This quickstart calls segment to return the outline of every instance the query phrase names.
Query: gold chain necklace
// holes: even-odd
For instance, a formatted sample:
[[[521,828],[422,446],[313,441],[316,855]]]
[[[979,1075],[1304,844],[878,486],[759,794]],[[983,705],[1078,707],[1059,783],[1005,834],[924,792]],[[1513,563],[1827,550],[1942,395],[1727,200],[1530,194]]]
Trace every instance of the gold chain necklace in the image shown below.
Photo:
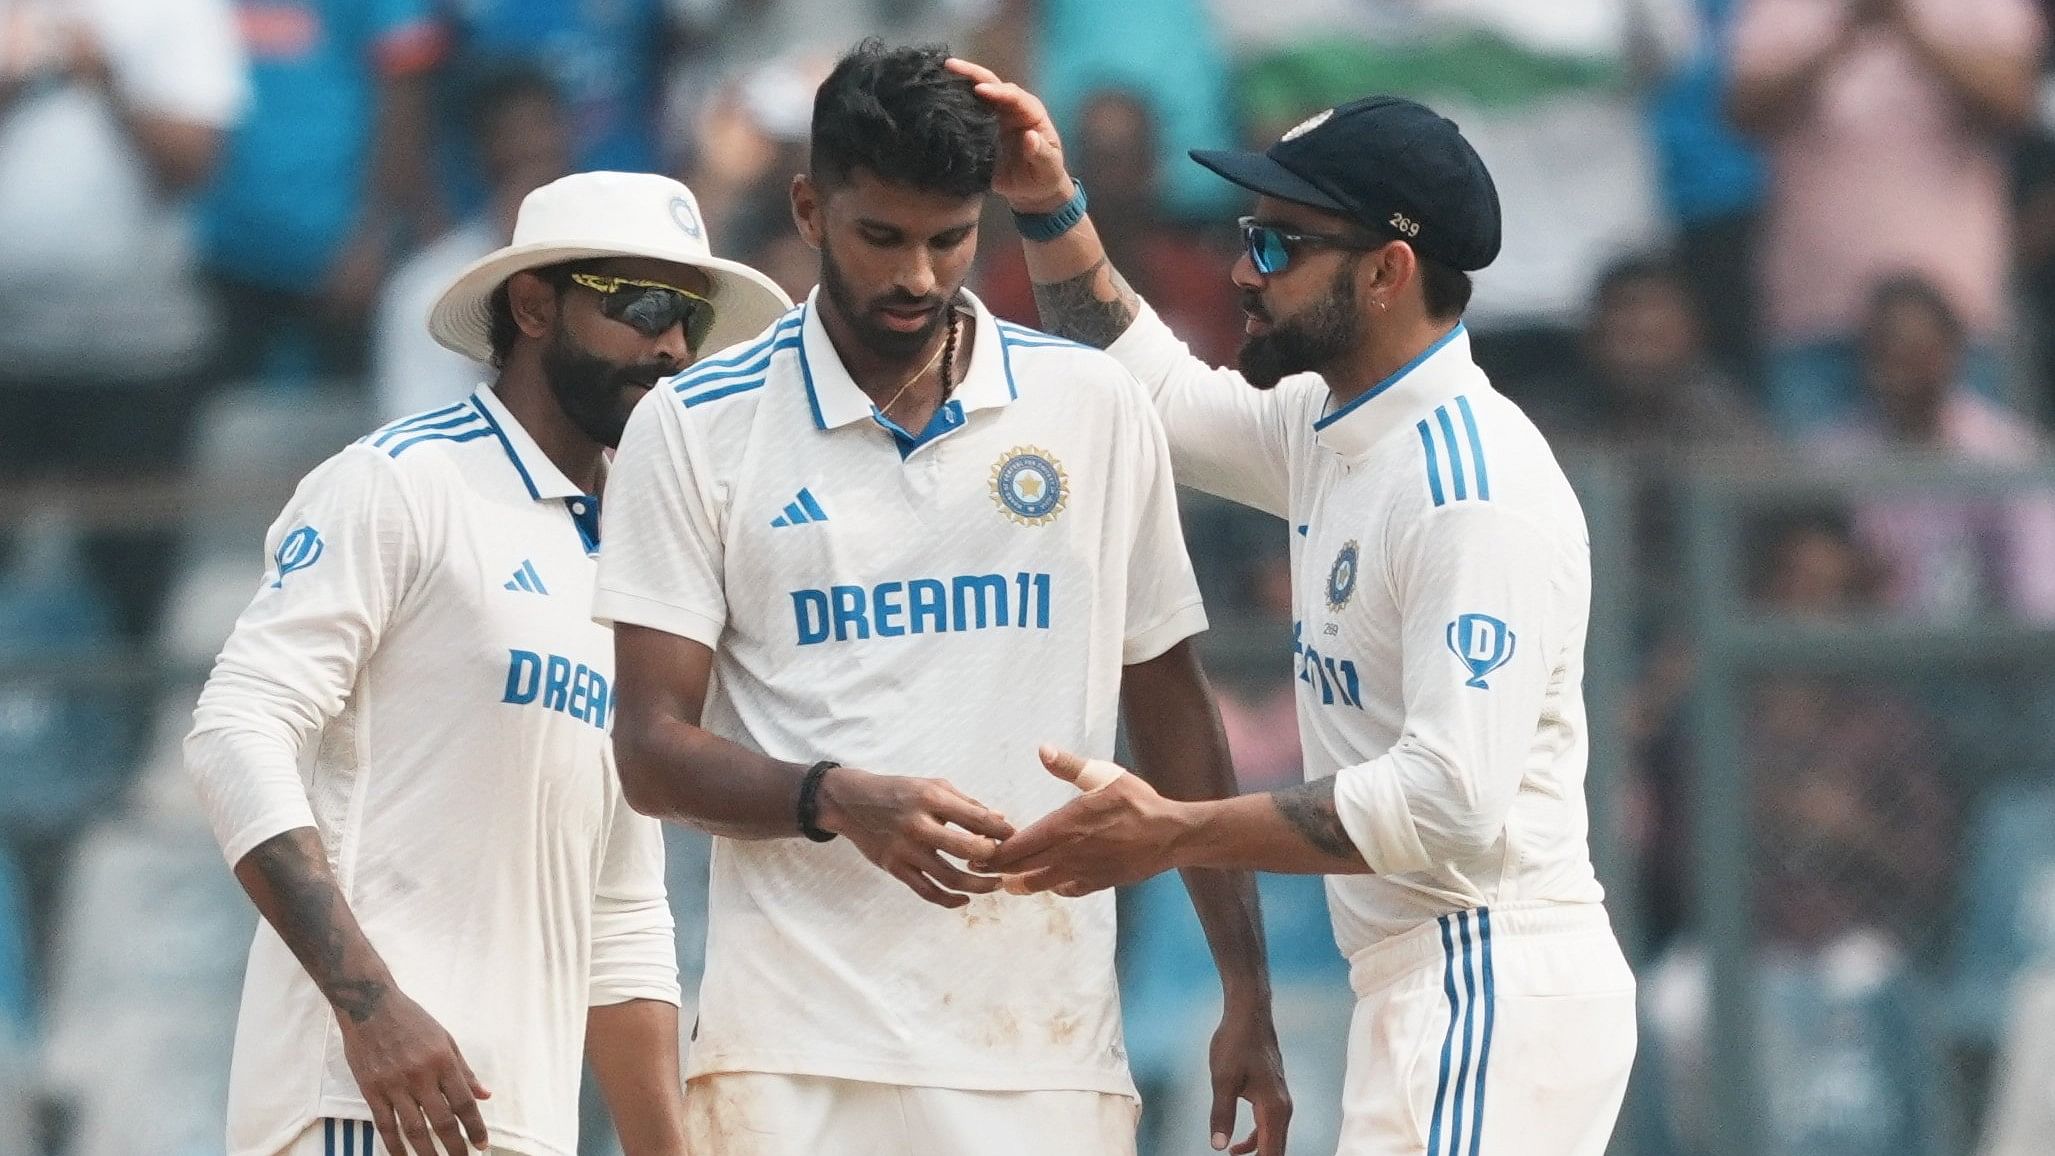
[[[902,384],[889,401],[879,408],[879,412],[889,417],[891,410],[903,396],[907,390],[935,366],[954,343],[958,318],[957,314],[952,310],[949,319],[949,328],[944,341],[937,349],[936,353],[927,362]],[[946,389],[948,383],[944,383]]]

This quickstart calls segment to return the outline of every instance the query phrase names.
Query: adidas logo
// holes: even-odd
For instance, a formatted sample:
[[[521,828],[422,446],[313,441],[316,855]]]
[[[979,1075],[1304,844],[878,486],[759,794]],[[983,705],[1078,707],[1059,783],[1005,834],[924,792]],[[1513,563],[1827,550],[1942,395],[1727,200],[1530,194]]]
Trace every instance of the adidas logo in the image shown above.
[[[525,560],[514,573],[512,578],[504,584],[504,589],[511,591],[535,593],[545,595],[549,593],[534,567],[532,561]]]
[[[770,524],[774,528],[802,525],[812,522],[828,521],[828,516],[808,489],[803,488],[798,493],[795,500],[787,505],[779,516],[773,519]]]

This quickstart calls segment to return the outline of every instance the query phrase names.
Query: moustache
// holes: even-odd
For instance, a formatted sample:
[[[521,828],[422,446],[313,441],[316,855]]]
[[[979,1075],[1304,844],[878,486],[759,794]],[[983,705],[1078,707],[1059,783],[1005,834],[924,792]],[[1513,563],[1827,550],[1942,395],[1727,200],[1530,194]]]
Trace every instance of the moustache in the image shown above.
[[[1241,300],[1241,309],[1249,316],[1269,324],[1271,319],[1263,305],[1259,294],[1244,290]]]

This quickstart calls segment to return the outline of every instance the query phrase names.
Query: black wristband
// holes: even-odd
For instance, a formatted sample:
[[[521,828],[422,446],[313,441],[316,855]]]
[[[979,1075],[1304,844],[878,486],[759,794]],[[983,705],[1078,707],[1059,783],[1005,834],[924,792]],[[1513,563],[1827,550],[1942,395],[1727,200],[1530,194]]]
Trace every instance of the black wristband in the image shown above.
[[[809,766],[802,779],[796,801],[796,814],[798,830],[808,839],[817,843],[829,842],[837,837],[836,833],[820,829],[817,824],[818,810],[818,793],[821,782],[827,771],[837,768],[840,764],[833,761],[824,760]]]

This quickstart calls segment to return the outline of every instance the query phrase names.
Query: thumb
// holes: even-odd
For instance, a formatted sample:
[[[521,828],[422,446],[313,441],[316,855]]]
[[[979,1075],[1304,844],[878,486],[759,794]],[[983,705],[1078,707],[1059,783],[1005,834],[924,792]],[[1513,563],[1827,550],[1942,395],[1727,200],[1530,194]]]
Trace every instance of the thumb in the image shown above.
[[[1050,744],[1043,744],[1039,750],[1040,759],[1052,775],[1071,783],[1084,793],[1100,789],[1126,773],[1125,769],[1107,760],[1086,758],[1080,755],[1060,749]]]
[[[1223,1151],[1227,1148],[1235,1124],[1238,1098],[1235,1090],[1217,1083],[1214,1088],[1210,1116],[1211,1147],[1216,1151]]]
[[[1045,767],[1054,776],[1065,781],[1075,783],[1086,768],[1088,761],[1082,756],[1059,748],[1051,744],[1043,744],[1037,753]]]

